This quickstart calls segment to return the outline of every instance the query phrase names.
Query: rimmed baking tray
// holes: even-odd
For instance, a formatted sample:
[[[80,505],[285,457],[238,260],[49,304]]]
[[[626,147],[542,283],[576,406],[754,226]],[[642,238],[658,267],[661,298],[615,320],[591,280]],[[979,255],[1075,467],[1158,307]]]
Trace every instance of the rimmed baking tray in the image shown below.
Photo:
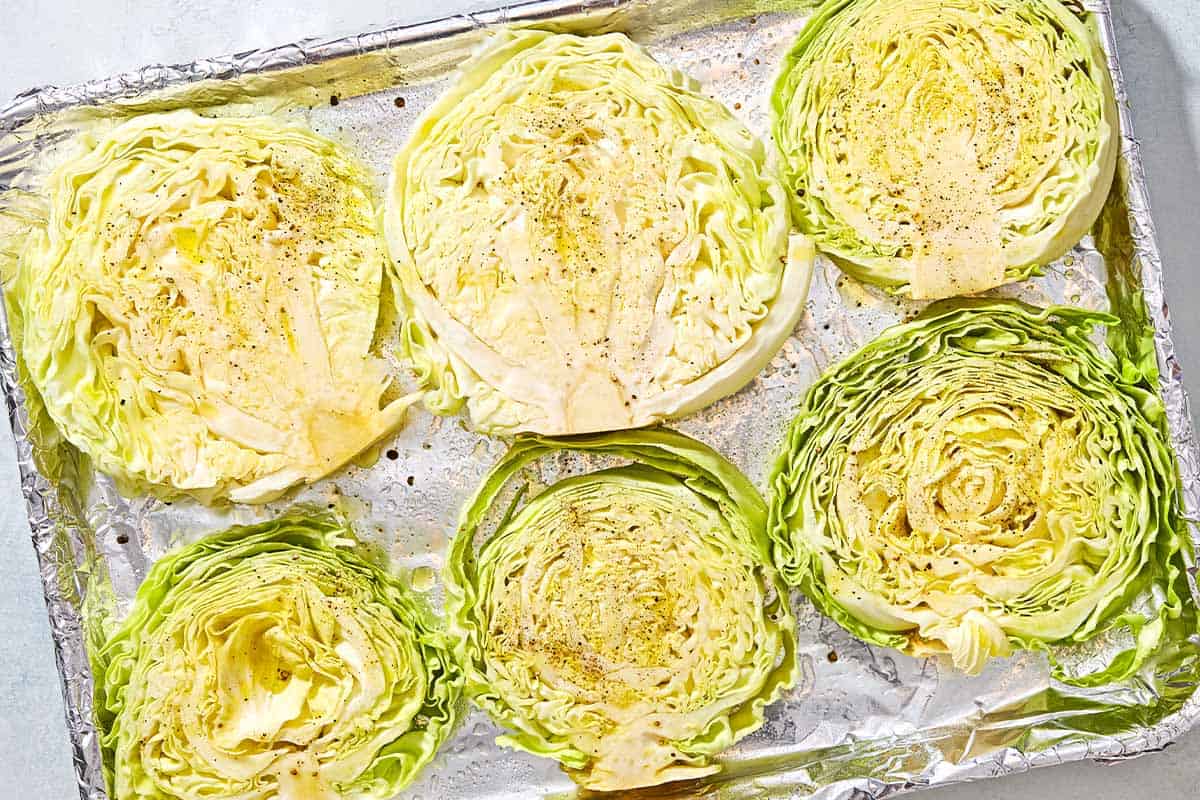
[[[158,66],[74,87],[32,89],[0,111],[0,258],[13,257],[15,218],[36,205],[42,179],[70,148],[73,133],[141,112],[186,107],[213,114],[268,113],[297,118],[347,145],[375,171],[380,193],[392,154],[458,65],[495,25],[542,25],[575,32],[623,31],[700,82],[765,138],[767,97],[777,64],[811,11],[811,4],[755,0],[653,0],[590,2],[547,0],[408,26],[387,28],[172,66]],[[1004,774],[1072,760],[1127,758],[1166,746],[1193,725],[1200,712],[1200,644],[1195,640],[1195,570],[1187,572],[1192,599],[1155,663],[1127,683],[1081,690],[1052,680],[1043,656],[1028,653],[993,662],[981,677],[965,678],[936,664],[865,646],[795,597],[804,676],[797,688],[769,710],[765,727],[727,753],[723,774],[705,782],[627,794],[632,797],[777,798],[880,798],[906,790]],[[21,375],[5,325],[0,346],[0,382],[5,392],[60,671],[80,793],[89,800],[105,797],[92,715],[84,614],[119,619],[150,564],[171,546],[233,523],[263,519],[297,503],[334,505],[353,517],[359,530],[389,554],[397,568],[439,567],[460,505],[506,445],[472,433],[458,421],[417,412],[374,464],[355,466],[270,506],[206,509],[196,504],[123,497],[56,433]],[[1122,147],[1117,179],[1094,232],[1041,276],[996,292],[1042,304],[1063,303],[1113,311],[1122,321],[1114,340],[1155,349],[1189,520],[1200,510],[1200,462],[1171,336],[1159,258],[1136,141],[1131,130],[1108,5],[1104,0],[1077,5],[1106,48],[1121,110]],[[677,424],[732,458],[759,487],[800,395],[825,366],[918,308],[854,283],[821,258],[804,318],[772,363],[744,390]],[[495,747],[496,727],[474,712],[406,797],[485,800],[572,796],[573,786],[550,761]],[[1119,643],[1119,632],[1059,657],[1083,665]]]

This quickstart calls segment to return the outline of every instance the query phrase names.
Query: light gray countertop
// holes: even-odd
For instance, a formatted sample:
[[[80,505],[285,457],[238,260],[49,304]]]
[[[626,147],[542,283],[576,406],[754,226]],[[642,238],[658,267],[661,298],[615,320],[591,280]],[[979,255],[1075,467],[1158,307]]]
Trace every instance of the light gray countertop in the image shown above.
[[[288,42],[307,36],[353,31],[390,22],[412,21],[495,5],[495,0],[348,0],[314,3],[307,9],[287,0],[0,0],[1,103],[34,84],[73,84],[158,62],[172,63]],[[1140,138],[1173,316],[1176,344],[1195,406],[1200,395],[1200,192],[1200,4],[1192,0],[1111,0],[1135,128]],[[0,434],[0,539],[8,556],[0,560],[0,795],[25,800],[69,800],[76,796],[57,673],[9,433]],[[922,795],[933,800],[955,800],[1015,797],[1108,800],[1172,797],[1195,792],[1200,781],[1200,731],[1165,751],[1112,767],[1075,764],[978,784],[946,788]]]

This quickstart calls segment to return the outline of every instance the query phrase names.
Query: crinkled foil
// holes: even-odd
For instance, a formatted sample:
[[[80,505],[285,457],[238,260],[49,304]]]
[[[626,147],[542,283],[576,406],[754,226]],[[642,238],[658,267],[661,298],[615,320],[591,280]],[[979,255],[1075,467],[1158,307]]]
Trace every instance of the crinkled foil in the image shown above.
[[[12,220],[38,213],[38,193],[47,171],[70,150],[71,134],[143,111],[190,107],[212,114],[269,113],[296,118],[349,146],[375,170],[380,196],[391,156],[462,59],[498,24],[535,24],[582,32],[623,30],[698,80],[765,138],[767,97],[778,62],[811,10],[803,0],[688,0],[587,2],[552,0],[487,12],[169,67],[161,66],[68,89],[46,88],[24,93],[0,113],[0,260],[19,247]],[[768,712],[766,726],[728,752],[724,774],[705,782],[627,794],[647,798],[884,798],[903,791],[1081,759],[1122,759],[1167,746],[1200,717],[1200,644],[1188,640],[1196,616],[1177,626],[1156,664],[1126,684],[1080,690],[1051,680],[1044,656],[1026,653],[992,663],[982,676],[967,679],[932,660],[919,660],[859,643],[797,596],[803,680]],[[419,409],[380,456],[264,508],[207,509],[196,504],[121,497],[48,423],[36,396],[21,379],[6,323],[0,343],[0,380],[5,391],[57,655],[81,797],[92,800],[105,797],[91,706],[91,679],[85,649],[87,639],[123,616],[147,568],[170,547],[230,524],[265,518],[295,503],[333,504],[347,511],[364,537],[388,551],[397,569],[439,568],[460,506],[506,445],[469,432],[458,418],[438,419]],[[1117,312],[1132,340],[1151,325],[1189,519],[1200,509],[1200,463],[1170,328],[1137,142],[1130,127],[1108,5],[1084,4],[1107,50],[1122,110],[1122,155],[1117,182],[1093,234],[1038,278],[998,291],[1039,303],[1060,302]],[[920,308],[855,283],[821,259],[804,319],[771,364],[746,389],[677,425],[731,457],[760,487],[798,399],[823,368]],[[551,761],[496,747],[496,726],[475,711],[405,797],[451,800],[574,796],[572,785]],[[1118,632],[1059,656],[1085,667],[1122,635]]]

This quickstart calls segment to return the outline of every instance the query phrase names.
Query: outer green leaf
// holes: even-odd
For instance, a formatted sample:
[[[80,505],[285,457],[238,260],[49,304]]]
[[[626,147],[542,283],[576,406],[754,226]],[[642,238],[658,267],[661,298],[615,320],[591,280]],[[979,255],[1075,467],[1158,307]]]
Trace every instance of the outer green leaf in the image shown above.
[[[1180,614],[1181,568],[1186,539],[1178,509],[1178,476],[1167,438],[1163,405],[1139,372],[1101,354],[1088,338],[1095,326],[1115,323],[1108,315],[1067,308],[1042,310],[1010,301],[961,301],[937,305],[913,323],[898,325],[828,372],[809,391],[771,476],[771,533],[776,563],[787,581],[802,588],[822,610],[860,638],[914,655],[947,654],[958,668],[975,673],[992,656],[1006,656],[1013,647],[1043,649],[1053,643],[1082,642],[1118,624],[1133,629],[1134,643],[1100,670],[1070,680],[1092,684],[1121,679],[1136,670],[1160,641],[1165,620]],[[1133,597],[1151,596],[1144,608],[1130,609]]]
[[[407,322],[402,341],[427,390],[425,403],[437,413],[453,413],[466,403],[475,426],[484,432],[563,434],[634,427],[689,413],[741,388],[772,357],[802,315],[813,259],[813,248],[800,236],[789,246],[789,216],[783,186],[761,143],[720,104],[700,93],[694,81],[659,64],[622,34],[587,37],[527,30],[500,32],[485,50],[463,67],[456,84],[427,111],[393,165],[385,225]]]
[[[710,758],[762,725],[764,708],[797,680],[794,627],[784,588],[768,564],[764,501],[737,469],[707,447],[672,431],[654,430],[561,439],[521,438],[494,468],[464,511],[446,566],[448,605],[456,654],[467,669],[467,693],[511,732],[499,742],[559,760],[577,782],[592,789],[615,790],[701,776],[720,769]],[[488,540],[476,543],[482,522],[513,478],[535,459],[565,449],[629,459],[632,464],[565,479],[536,494],[519,510],[510,509]]]
[[[1087,25],[1056,0],[827,0],[805,26],[785,61],[771,98],[775,139],[785,159],[795,224],[854,277],[916,298],[935,298],[975,292],[1025,277],[1070,249],[1094,223],[1112,183],[1119,142],[1116,104],[1103,50]]]
[[[113,800],[194,800],[216,798],[303,800],[392,797],[432,758],[455,722],[462,675],[424,603],[395,578],[352,552],[352,532],[338,519],[325,515],[311,518],[292,516],[211,536],[162,558],[149,572],[124,623],[92,658],[100,745]]]

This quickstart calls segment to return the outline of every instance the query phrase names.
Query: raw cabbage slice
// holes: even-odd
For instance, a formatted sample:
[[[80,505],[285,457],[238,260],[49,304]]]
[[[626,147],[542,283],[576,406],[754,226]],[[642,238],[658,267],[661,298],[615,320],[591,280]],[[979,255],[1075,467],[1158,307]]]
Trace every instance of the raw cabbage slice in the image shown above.
[[[186,111],[140,116],[82,141],[81,152],[64,163],[49,177],[49,218],[29,236],[9,289],[21,318],[20,355],[50,415],[69,440],[129,492],[151,488],[165,495],[189,494],[204,500],[265,501],[299,482],[318,480],[397,426],[409,401],[381,399],[391,379],[383,361],[368,352],[376,329],[385,256],[366,174],[339,146],[304,129],[267,118],[209,119]]]
[[[961,671],[979,672],[990,657],[1084,641],[1119,626],[1133,633],[1108,661],[1071,674],[1056,665],[1060,677],[1094,686],[1130,676],[1155,651],[1167,619],[1179,615],[1183,551],[1188,546],[1179,511],[1179,478],[1166,431],[1165,408],[1140,368],[1102,354],[1089,337],[1095,327],[1118,323],[1109,315],[1072,308],[1037,309],[1011,300],[943,302],[913,322],[897,325],[829,371],[809,390],[771,475],[770,525],[775,561],[788,583],[801,587],[823,611],[861,639],[917,656],[944,655]]]
[[[91,657],[95,684],[95,712],[105,773],[113,800],[326,800],[392,797],[430,761],[456,721],[463,676],[428,608],[404,583],[355,553],[353,534],[343,521],[330,515],[293,516],[213,535],[165,556],[150,569],[124,622]]]
[[[721,769],[712,757],[762,725],[764,709],[796,681],[795,628],[785,589],[770,566],[765,534],[766,508],[759,494],[733,466],[708,448],[680,434],[660,429],[561,439],[521,438],[495,467],[464,511],[446,566],[448,616],[456,653],[466,671],[468,695],[510,731],[498,742],[558,760],[576,781],[593,790],[617,790],[709,775]],[[505,491],[533,461],[565,450],[631,461],[626,465],[570,477],[534,493],[518,511]],[[481,544],[481,531],[497,510],[503,518]]]
[[[813,249],[800,237],[789,247],[789,218],[784,189],[760,142],[721,105],[700,93],[695,83],[658,63],[622,34],[587,37],[530,30],[498,34],[492,45],[463,67],[456,83],[426,112],[393,167],[385,226],[408,319],[402,341],[427,390],[425,403],[437,413],[455,413],[465,402],[475,427],[485,432],[563,434],[634,427],[689,413],[741,388],[772,357],[802,315],[812,263]]]
[[[1087,24],[1056,0],[827,0],[809,21],[786,58],[772,97],[774,137],[784,156],[796,224],[853,277],[916,298],[939,298],[972,293],[1025,277],[1065,253],[1090,229],[1109,191],[1119,148],[1116,104],[1104,52]]]

